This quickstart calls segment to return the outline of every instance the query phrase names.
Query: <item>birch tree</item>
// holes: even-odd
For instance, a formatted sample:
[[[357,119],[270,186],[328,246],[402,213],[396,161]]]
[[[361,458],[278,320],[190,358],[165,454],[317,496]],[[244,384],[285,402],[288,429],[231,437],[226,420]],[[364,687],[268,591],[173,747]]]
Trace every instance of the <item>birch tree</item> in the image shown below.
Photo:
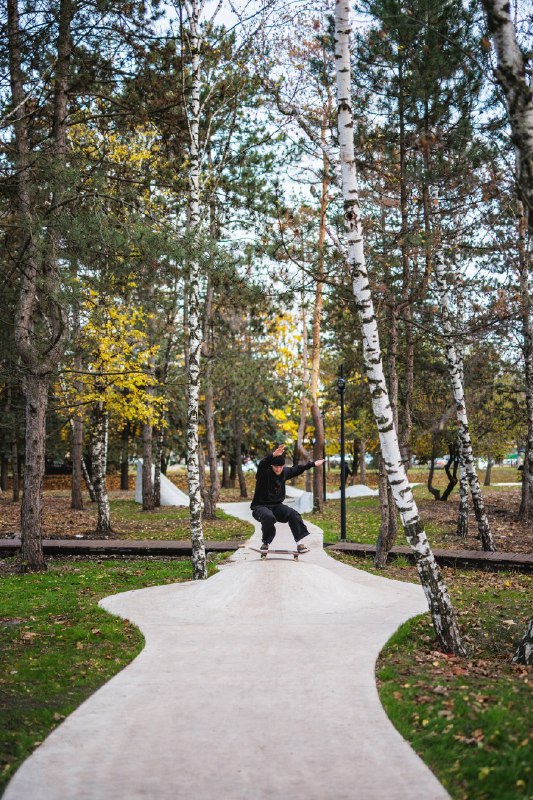
[[[345,225],[353,293],[361,325],[365,371],[371,393],[372,405],[378,429],[383,461],[394,499],[399,511],[407,540],[413,551],[419,575],[428,603],[439,645],[446,651],[464,655],[465,650],[448,592],[429,545],[418,511],[402,460],[384,376],[377,323],[365,260],[363,234],[353,136],[354,124],[351,101],[350,39],[351,27],[349,0],[335,0],[335,49],[339,138]]]
[[[526,451],[522,480],[522,497],[518,518],[529,521],[533,513],[533,335],[531,327],[531,294],[530,285],[531,263],[531,244],[533,237],[533,74],[528,75],[527,69],[531,56],[520,47],[516,31],[511,15],[511,4],[503,0],[482,0],[485,11],[489,32],[494,46],[497,60],[495,76],[503,91],[511,130],[511,139],[516,153],[516,186],[518,198],[518,219],[519,281],[522,305],[521,316],[523,339],[523,351],[526,393],[527,429]]]
[[[199,407],[201,350],[203,340],[200,301],[200,288],[201,270],[198,249],[200,245],[200,126],[201,42],[200,18],[205,6],[205,0],[182,0],[179,10],[181,14],[184,8],[187,16],[188,30],[182,25],[182,44],[186,39],[190,62],[190,95],[186,110],[189,139],[188,190],[188,227],[191,246],[187,274],[187,351],[186,355],[187,373],[187,425],[186,429],[188,486],[193,575],[194,580],[207,578],[206,554],[202,523],[202,505],[199,456]]]
[[[517,155],[517,188],[527,221],[528,241],[521,257],[525,262],[525,273],[530,276],[531,256],[531,243],[533,239],[533,99],[531,89],[532,77],[528,82],[526,67],[531,56],[520,49],[511,15],[511,4],[506,0],[482,0],[485,9],[489,30],[497,56],[496,78],[504,91],[513,140]],[[527,288],[522,286],[525,300],[523,313],[525,366],[527,386],[526,395],[528,418],[527,446],[523,474],[524,489],[521,510],[523,518],[528,510],[533,493],[533,364],[531,330],[529,281],[526,277]],[[533,620],[530,620],[522,642],[513,659],[521,663],[533,663]]]
[[[513,656],[512,661],[515,663],[519,663],[529,665],[533,665],[533,616],[528,623],[523,637],[518,647]]]
[[[532,54],[523,51],[519,44],[516,31],[511,16],[511,3],[506,0],[482,0],[486,15],[489,30],[497,57],[497,65],[495,75],[504,92],[512,135],[512,140],[517,152],[517,189],[525,210],[530,238],[533,237],[533,101],[531,87],[531,76],[528,81],[527,66]]]
[[[463,372],[461,355],[457,350],[454,339],[454,330],[450,316],[449,303],[449,295],[443,256],[441,251],[437,251],[434,261],[435,273],[435,279],[439,296],[446,356],[449,374],[456,410],[460,443],[461,460],[467,475],[479,533],[483,549],[487,551],[494,551],[495,547],[488,519],[486,514],[480,485],[475,466],[468,420],[462,376]]]

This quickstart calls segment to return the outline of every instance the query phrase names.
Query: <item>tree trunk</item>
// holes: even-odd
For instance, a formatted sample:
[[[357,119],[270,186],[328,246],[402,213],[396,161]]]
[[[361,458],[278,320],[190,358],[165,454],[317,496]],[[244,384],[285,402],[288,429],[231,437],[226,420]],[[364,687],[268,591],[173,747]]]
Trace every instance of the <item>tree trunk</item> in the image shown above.
[[[0,490],[3,492],[7,491],[8,487],[8,470],[9,460],[6,454],[2,452],[0,463]]]
[[[106,483],[106,421],[107,415],[101,403],[96,403],[93,408],[91,420],[91,448],[92,482],[94,488],[98,517],[96,532],[105,536],[112,532],[110,516],[110,506]]]
[[[226,489],[230,488],[229,465],[229,460],[227,454],[224,452],[222,455],[222,488]]]
[[[122,429],[121,440],[121,470],[120,491],[129,491],[129,448],[130,428],[130,424],[128,421]]]
[[[202,342],[202,328],[200,318],[200,263],[198,258],[200,225],[200,142],[199,134],[200,122],[200,51],[199,10],[198,0],[190,0],[189,9],[189,35],[191,98],[188,110],[189,146],[189,197],[188,220],[191,237],[191,247],[197,251],[189,257],[188,281],[187,404],[187,462],[193,579],[207,579],[206,557],[202,521],[202,504],[199,469],[199,434],[198,430],[199,416],[200,366]]]
[[[353,464],[352,485],[356,485],[359,481],[358,477],[360,468],[360,439],[354,437],[353,441],[352,458]]]
[[[72,466],[71,489],[71,508],[74,510],[83,510],[82,480],[83,439],[83,421],[80,416],[76,414],[73,418],[71,427],[72,435]]]
[[[468,480],[464,463],[462,452],[461,442],[459,439],[459,461],[460,483],[460,496],[456,531],[458,536],[464,539],[468,536],[469,524],[468,484]]]
[[[24,488],[21,509],[21,571],[25,572],[46,570],[46,566],[42,546],[43,487],[45,467],[45,423],[47,403],[48,381],[47,377],[28,374],[23,379],[23,389],[26,400],[26,434]],[[16,480],[16,473],[12,478]]]
[[[488,519],[485,511],[481,489],[475,467],[464,394],[462,360],[460,354],[455,345],[455,339],[449,312],[449,299],[442,253],[438,252],[435,255],[435,279],[440,299],[440,306],[447,363],[457,415],[462,453],[467,474],[479,533],[483,550],[488,551],[494,551],[495,547]]]
[[[154,510],[154,497],[152,473],[152,455],[153,433],[153,427],[151,423],[146,422],[142,426],[143,457],[142,472],[142,503],[143,511],[150,512]]]
[[[323,458],[325,438],[324,425],[318,403],[318,390],[320,371],[321,339],[321,325],[323,309],[323,292],[324,264],[327,212],[329,201],[329,180],[330,164],[326,147],[331,111],[332,97],[328,90],[328,99],[323,111],[321,127],[322,159],[322,180],[320,204],[319,229],[317,252],[317,272],[312,327],[312,348],[310,386],[311,412],[314,428],[313,461]],[[324,505],[324,467],[320,467],[313,470],[313,513],[322,513]]]
[[[206,503],[206,497],[204,497],[204,515],[210,519],[216,518],[216,508],[220,494],[220,479],[218,473],[217,455],[214,420],[214,403],[213,388],[210,375],[206,377],[205,404],[206,428],[207,449],[210,481],[210,488],[206,493],[209,497]],[[208,514],[208,505],[209,507],[209,517]]]
[[[161,504],[161,484],[162,462],[162,458],[164,439],[164,427],[156,429],[155,436],[154,475],[153,492],[154,508],[160,508]]]
[[[489,29],[497,56],[496,78],[502,87],[507,101],[507,108],[512,134],[512,140],[518,155],[517,184],[519,195],[527,214],[530,242],[533,238],[533,102],[530,85],[528,79],[527,67],[530,55],[522,51],[518,43],[511,15],[511,4],[506,0],[483,0]]]
[[[207,493],[207,489],[205,481],[205,458],[202,444],[200,441],[198,454],[199,468],[200,490],[202,498],[204,502],[204,509],[203,514],[204,518],[209,518],[208,516],[211,510],[210,507],[210,499]]]
[[[412,429],[411,402],[414,378],[414,342],[412,332],[412,315],[410,302],[411,288],[411,267],[409,211],[409,190],[407,168],[407,157],[408,145],[405,127],[406,116],[405,101],[405,68],[403,52],[400,48],[398,54],[398,114],[400,207],[401,225],[400,246],[402,266],[402,297],[401,308],[392,313],[403,320],[405,333],[406,355],[403,366],[405,376],[402,396],[401,413],[398,404],[398,388],[396,388],[395,406],[396,412],[396,428],[400,435],[400,449],[405,463],[408,459],[410,438]],[[395,377],[396,385],[399,379]]]
[[[12,497],[14,503],[19,502],[20,498],[19,468],[18,440],[15,438],[12,443],[12,468],[13,474]]]
[[[309,380],[306,315],[305,310],[303,292],[301,301],[302,329],[302,385],[300,401],[300,417],[297,436],[296,449],[297,459],[298,463],[305,463],[309,460],[309,455],[303,444],[305,436],[307,424],[307,417],[308,405],[307,396]]]
[[[531,666],[533,664],[533,616],[529,621],[522,639],[512,659],[512,662]]]
[[[62,207],[62,199],[66,187],[64,171],[67,148],[67,95],[71,45],[70,29],[73,10],[72,0],[60,0],[58,14],[57,56],[55,62],[51,162],[52,166],[48,187],[40,187],[40,193],[48,188],[51,209],[45,227],[39,226],[33,205],[31,169],[32,158],[27,101],[22,64],[22,52],[25,36],[20,30],[18,0],[8,0],[7,6],[11,100],[13,109],[15,157],[15,188],[18,220],[22,243],[20,254],[20,289],[14,324],[15,346],[24,368],[23,388],[26,402],[26,450],[21,521],[22,553],[22,568],[27,571],[46,569],[42,548],[42,496],[44,473],[44,449],[47,399],[49,376],[61,361],[66,338],[66,318],[63,305],[55,299],[61,286],[61,277],[58,264],[61,240],[56,221]],[[40,321],[40,335],[36,337],[36,325]],[[40,238],[40,253],[35,243]]]
[[[72,465],[71,488],[71,510],[83,510],[82,479],[83,439],[83,418],[80,411],[76,410],[69,420],[72,438]],[[73,313],[72,336],[74,348],[74,369],[78,376],[83,368],[82,357],[78,345],[80,330],[79,304],[74,303]],[[78,396],[80,396],[82,389],[81,381],[75,380],[73,385]],[[77,280],[77,264],[75,261],[72,268],[73,280]]]
[[[204,504],[204,518],[216,519],[216,508],[220,494],[220,479],[218,474],[217,451],[216,444],[214,394],[212,381],[213,331],[214,320],[213,311],[213,300],[214,292],[212,283],[209,278],[206,296],[204,322],[204,353],[206,360],[205,376],[204,380],[205,386],[205,397],[204,404],[207,454],[209,469],[209,489],[204,485],[202,496]],[[210,230],[213,241],[218,239],[218,227],[216,221],[216,211],[213,200],[210,206]]]
[[[318,405],[313,403],[311,407],[311,412],[315,434],[315,438],[313,448],[313,460],[316,461],[323,458],[324,446],[325,441],[323,420]],[[313,513],[322,513],[324,505],[324,466],[313,468]]]
[[[388,478],[403,524],[407,540],[413,550],[421,582],[425,592],[439,644],[446,651],[461,655],[465,653],[455,615],[446,587],[427,540],[402,460],[383,371],[377,324],[365,261],[363,245],[363,231],[360,211],[353,137],[354,124],[351,107],[351,76],[349,39],[351,30],[349,0],[336,0],[335,13],[335,47],[339,137],[345,224],[348,243],[348,261],[351,272],[353,293],[361,322],[365,371],[371,393],[373,411],[377,423],[382,453]]]
[[[530,276],[526,224],[523,204],[519,202],[518,236],[519,240],[519,279],[521,306],[522,349],[523,353],[525,384],[526,416],[526,441],[525,454],[522,475],[522,483],[521,502],[518,515],[519,519],[525,522],[530,522],[533,514],[533,337],[531,307]]]
[[[386,566],[388,554],[393,546],[396,539],[398,530],[396,510],[390,486],[389,486],[382,456],[380,454],[379,459],[379,492],[380,516],[381,520],[379,533],[376,545],[376,551],[374,563],[376,568],[381,569]]]
[[[238,478],[241,498],[247,498],[248,496],[247,488],[242,466],[242,445],[243,425],[242,414],[239,412],[234,424],[234,456],[236,473]]]
[[[366,439],[361,435],[359,446],[359,481],[360,485],[366,485],[366,463],[365,459],[366,451]]]
[[[493,464],[493,460],[491,455],[488,456],[486,472],[484,480],[484,486],[490,486],[491,484],[491,473]]]
[[[87,468],[84,458],[82,456],[81,468],[82,466],[82,471],[87,490],[89,494],[91,502],[96,502],[96,495],[92,481],[91,477]]]

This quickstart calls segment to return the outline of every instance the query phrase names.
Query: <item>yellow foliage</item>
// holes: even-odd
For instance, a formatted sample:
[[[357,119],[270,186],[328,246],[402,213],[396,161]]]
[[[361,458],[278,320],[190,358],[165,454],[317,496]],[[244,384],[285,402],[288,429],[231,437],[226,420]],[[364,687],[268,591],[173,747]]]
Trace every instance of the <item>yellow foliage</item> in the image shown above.
[[[159,346],[150,346],[145,328],[147,319],[146,314],[140,309],[116,305],[107,307],[93,303],[95,293],[90,291],[90,299],[86,303],[82,313],[84,320],[79,345],[85,356],[86,369],[80,374],[70,373],[68,392],[72,406],[101,404],[108,413],[122,420],[146,422],[165,426],[164,415],[167,405],[166,400],[157,393],[159,383],[152,372]],[[81,384],[81,388],[75,388],[74,382]]]

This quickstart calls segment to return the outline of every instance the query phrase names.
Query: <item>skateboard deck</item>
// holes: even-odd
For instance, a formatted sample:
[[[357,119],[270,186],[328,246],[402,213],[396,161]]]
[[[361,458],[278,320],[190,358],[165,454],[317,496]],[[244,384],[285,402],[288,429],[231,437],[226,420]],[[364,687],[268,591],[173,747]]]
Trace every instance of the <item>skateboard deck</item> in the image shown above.
[[[292,555],[294,560],[298,560],[299,556],[310,551],[308,550],[302,551],[283,549],[270,549],[266,551],[251,547],[250,549],[256,552],[259,552],[261,556],[261,559],[266,559],[268,555],[277,554]]]

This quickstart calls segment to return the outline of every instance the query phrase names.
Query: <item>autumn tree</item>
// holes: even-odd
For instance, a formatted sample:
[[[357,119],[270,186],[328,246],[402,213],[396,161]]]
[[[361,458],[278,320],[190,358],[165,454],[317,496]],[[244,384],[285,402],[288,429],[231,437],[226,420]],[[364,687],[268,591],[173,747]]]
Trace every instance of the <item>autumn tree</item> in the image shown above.
[[[152,367],[159,347],[149,344],[146,315],[141,310],[120,305],[117,297],[106,299],[92,290],[83,309],[79,346],[85,369],[73,377],[69,390],[72,407],[86,407],[90,434],[92,478],[98,510],[97,532],[105,536],[111,532],[110,506],[106,483],[107,448],[110,417],[121,422],[139,422],[160,423],[165,406],[165,400],[156,394],[157,382]]]

